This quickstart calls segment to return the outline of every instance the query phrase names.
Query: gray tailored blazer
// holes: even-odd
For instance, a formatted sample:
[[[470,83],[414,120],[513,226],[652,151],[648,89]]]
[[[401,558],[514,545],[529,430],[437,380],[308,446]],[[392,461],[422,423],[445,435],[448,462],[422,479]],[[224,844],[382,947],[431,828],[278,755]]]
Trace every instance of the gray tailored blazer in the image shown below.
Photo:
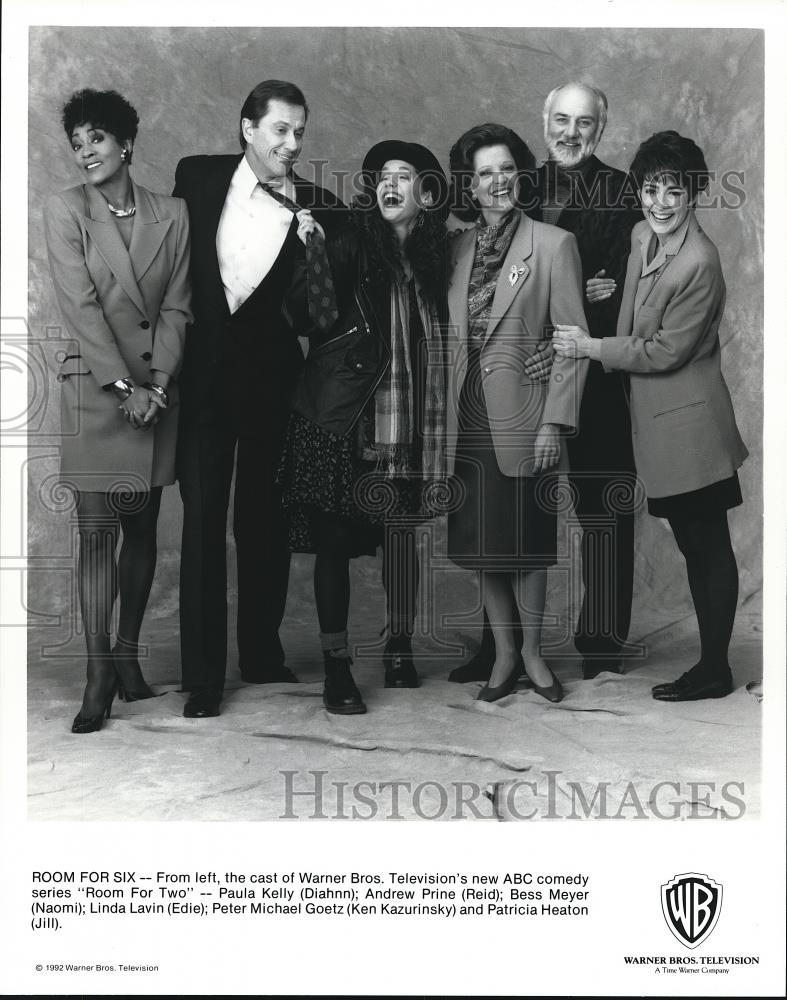
[[[651,240],[651,228],[644,220],[634,228],[616,337],[601,340],[601,360],[605,368],[629,371],[633,445],[637,470],[650,497],[659,498],[693,491],[732,476],[749,454],[737,427],[730,394],[721,371],[721,349],[718,332],[725,306],[726,288],[716,247],[701,228],[692,211],[683,242],[667,259],[644,298],[637,304],[636,293],[643,270],[643,246]]]
[[[582,302],[581,267],[575,236],[551,225],[535,222],[523,213],[500,272],[480,356],[484,394],[496,459],[502,474],[512,477],[532,476],[535,438],[542,423],[560,424],[570,433],[578,428],[581,398],[588,367],[587,359],[555,358],[548,383],[532,382],[523,371],[528,358],[551,336],[551,327],[557,324],[577,325],[588,329]],[[457,441],[459,400],[468,364],[468,291],[476,245],[476,229],[470,228],[453,238],[449,246],[450,282],[448,292],[449,324],[446,347],[448,353],[447,446],[449,471],[453,471]],[[559,468],[566,468],[564,447]]]
[[[187,324],[192,320],[190,308],[188,212],[184,201],[150,191],[132,182],[136,212],[128,250],[102,195],[89,185],[78,185],[49,198],[44,209],[45,232],[51,272],[66,336],[59,358],[58,380],[62,383],[61,404],[62,433],[61,478],[101,492],[113,488],[145,489],[174,481],[174,461],[177,423],[177,385],[170,391],[170,405],[152,431],[133,430],[118,413],[116,396],[101,387],[126,376],[138,384],[151,380],[151,370],[163,371],[175,378],[180,370]]]

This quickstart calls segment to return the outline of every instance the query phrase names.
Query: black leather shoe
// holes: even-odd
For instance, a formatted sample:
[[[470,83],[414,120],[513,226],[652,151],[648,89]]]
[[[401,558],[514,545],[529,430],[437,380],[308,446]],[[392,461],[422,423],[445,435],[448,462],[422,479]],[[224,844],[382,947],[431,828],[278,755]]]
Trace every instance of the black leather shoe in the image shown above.
[[[652,687],[651,692],[655,696],[659,693],[665,692],[669,690],[676,690],[687,685],[690,681],[689,673],[687,672],[682,675],[674,681],[660,683]]]
[[[111,713],[111,709],[114,698],[117,691],[117,684],[115,681],[112,686],[99,713],[93,716],[87,716],[83,714],[81,710],[75,718],[72,725],[71,732],[75,734],[87,734],[101,730],[105,718],[109,720]]]
[[[489,681],[494,663],[494,651],[490,654],[482,648],[467,662],[449,672],[448,681],[458,683],[467,683],[477,681]]]
[[[699,663],[673,681],[663,682],[652,687],[652,693],[662,692],[670,690],[677,690],[691,685],[701,674],[699,667]]]
[[[617,674],[623,674],[623,668],[622,660],[618,658],[602,659],[586,659],[582,660],[582,676],[584,680],[588,680],[593,679],[601,673],[606,672]]]
[[[726,675],[718,676],[711,676],[693,675],[688,673],[683,675],[671,684],[657,685],[652,691],[653,698],[657,700],[675,702],[700,700],[725,697],[734,691],[731,676]]]
[[[348,715],[355,714],[365,714],[367,710],[360,693],[353,679],[350,669],[352,661],[350,657],[331,657],[327,652],[324,656],[325,666],[325,681],[323,695],[323,701],[326,711],[332,714]]]
[[[384,688],[416,688],[420,686],[420,680],[413,662],[411,642],[409,638],[392,638],[387,641],[383,654],[384,674]]]
[[[264,671],[245,671],[241,670],[241,677],[244,682],[252,684],[283,683],[290,683],[295,684],[299,683],[298,679],[291,670],[283,664],[277,667],[268,669]]]
[[[488,683],[483,686],[476,697],[476,700],[490,703],[495,702],[510,694],[516,689],[517,683],[517,674],[516,670],[508,679],[501,684],[495,687],[490,687]]]
[[[550,669],[550,673],[552,677],[550,685],[542,687],[534,683],[533,688],[536,693],[552,703],[558,703],[563,700],[564,695],[564,691],[559,680]]]
[[[207,691],[191,693],[184,707],[183,716],[187,718],[201,718],[218,717],[220,713],[221,693]]]

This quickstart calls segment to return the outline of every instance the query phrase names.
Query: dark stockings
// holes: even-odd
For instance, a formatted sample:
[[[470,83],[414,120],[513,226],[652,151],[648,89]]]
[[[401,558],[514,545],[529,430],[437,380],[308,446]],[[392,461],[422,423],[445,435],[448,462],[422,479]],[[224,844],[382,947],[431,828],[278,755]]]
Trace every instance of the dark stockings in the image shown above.
[[[344,635],[345,646],[350,600],[349,554],[352,550],[353,521],[335,515],[319,514],[317,523],[318,545],[314,569],[314,591],[320,630],[328,648],[339,648],[339,636]],[[383,584],[386,593],[389,641],[409,643],[413,630],[419,579],[419,565],[415,532],[411,525],[389,524],[386,529],[383,547]]]
[[[324,636],[346,633],[348,620],[350,596],[349,558],[352,524],[348,519],[334,515],[320,514],[317,524],[318,547],[314,567],[314,591],[320,629]]]
[[[137,690],[144,684],[138,663],[138,638],[152,582],[156,560],[156,527],[161,497],[161,488],[155,488],[148,494],[110,494],[87,492],[77,494],[76,500],[79,540],[78,581],[81,612],[88,654],[87,681],[81,713],[90,716],[98,714],[115,682],[115,667],[129,690]],[[119,589],[120,595],[117,660],[113,659],[110,644],[111,616]],[[119,558],[116,563],[115,553],[121,530],[123,537]]]
[[[728,653],[738,598],[738,569],[730,538],[726,509],[701,516],[685,516],[668,518],[679,548],[686,561],[689,584],[699,626],[701,645],[700,661],[693,669],[707,675],[724,674],[729,670]]]

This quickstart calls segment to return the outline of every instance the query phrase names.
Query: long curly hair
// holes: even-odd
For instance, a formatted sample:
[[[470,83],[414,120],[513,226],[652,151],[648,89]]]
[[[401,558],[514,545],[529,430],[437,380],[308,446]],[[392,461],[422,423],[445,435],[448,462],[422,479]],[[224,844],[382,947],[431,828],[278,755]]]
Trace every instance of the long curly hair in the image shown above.
[[[359,195],[351,202],[352,216],[365,252],[368,275],[375,290],[380,293],[386,291],[394,281],[404,281],[408,264],[421,290],[422,296],[433,304],[439,304],[444,300],[447,286],[447,232],[445,226],[448,209],[445,197],[441,197],[440,186],[428,172],[417,174],[418,181],[434,196],[434,207],[422,209],[413,228],[401,247],[392,226],[383,219],[377,200],[377,173],[364,169],[359,176]]]
[[[352,207],[352,218],[359,231],[362,244],[365,250],[369,277],[377,290],[383,290],[396,281],[404,281],[406,261],[418,283],[424,297],[434,303],[439,303],[446,293],[447,249],[447,234],[444,222],[438,213],[424,209],[401,248],[392,227],[383,219],[376,202],[370,206],[368,196],[354,200]]]

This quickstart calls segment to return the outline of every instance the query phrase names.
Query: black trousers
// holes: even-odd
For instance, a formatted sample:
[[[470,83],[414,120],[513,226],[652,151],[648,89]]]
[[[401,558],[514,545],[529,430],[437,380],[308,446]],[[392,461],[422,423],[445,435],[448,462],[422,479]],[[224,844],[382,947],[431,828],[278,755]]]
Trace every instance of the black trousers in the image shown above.
[[[588,658],[617,658],[628,636],[631,618],[634,568],[634,502],[636,495],[633,472],[578,472],[569,476],[575,499],[574,511],[583,529],[581,545],[581,572],[584,591],[582,606],[575,630],[575,646],[579,653]]]
[[[637,506],[645,503],[645,492],[637,487],[625,377],[620,373],[606,373],[599,362],[590,362],[581,405],[579,433],[567,440],[571,487],[574,495],[574,512],[583,529],[581,571],[585,594],[575,630],[575,647],[580,654],[591,659],[616,659],[627,639],[630,628],[634,569],[634,520]]]
[[[226,407],[204,410],[181,419],[178,446],[178,477],[183,506],[183,524],[180,585],[180,621],[183,688],[189,691],[222,691],[225,681],[227,654],[227,519],[233,470],[235,474],[233,528],[237,557],[237,636],[240,671],[257,673],[284,663],[284,653],[278,634],[285,610],[290,562],[287,529],[275,480],[282,449],[288,408],[285,397],[277,405],[260,407],[253,425],[255,433],[244,433]]]

